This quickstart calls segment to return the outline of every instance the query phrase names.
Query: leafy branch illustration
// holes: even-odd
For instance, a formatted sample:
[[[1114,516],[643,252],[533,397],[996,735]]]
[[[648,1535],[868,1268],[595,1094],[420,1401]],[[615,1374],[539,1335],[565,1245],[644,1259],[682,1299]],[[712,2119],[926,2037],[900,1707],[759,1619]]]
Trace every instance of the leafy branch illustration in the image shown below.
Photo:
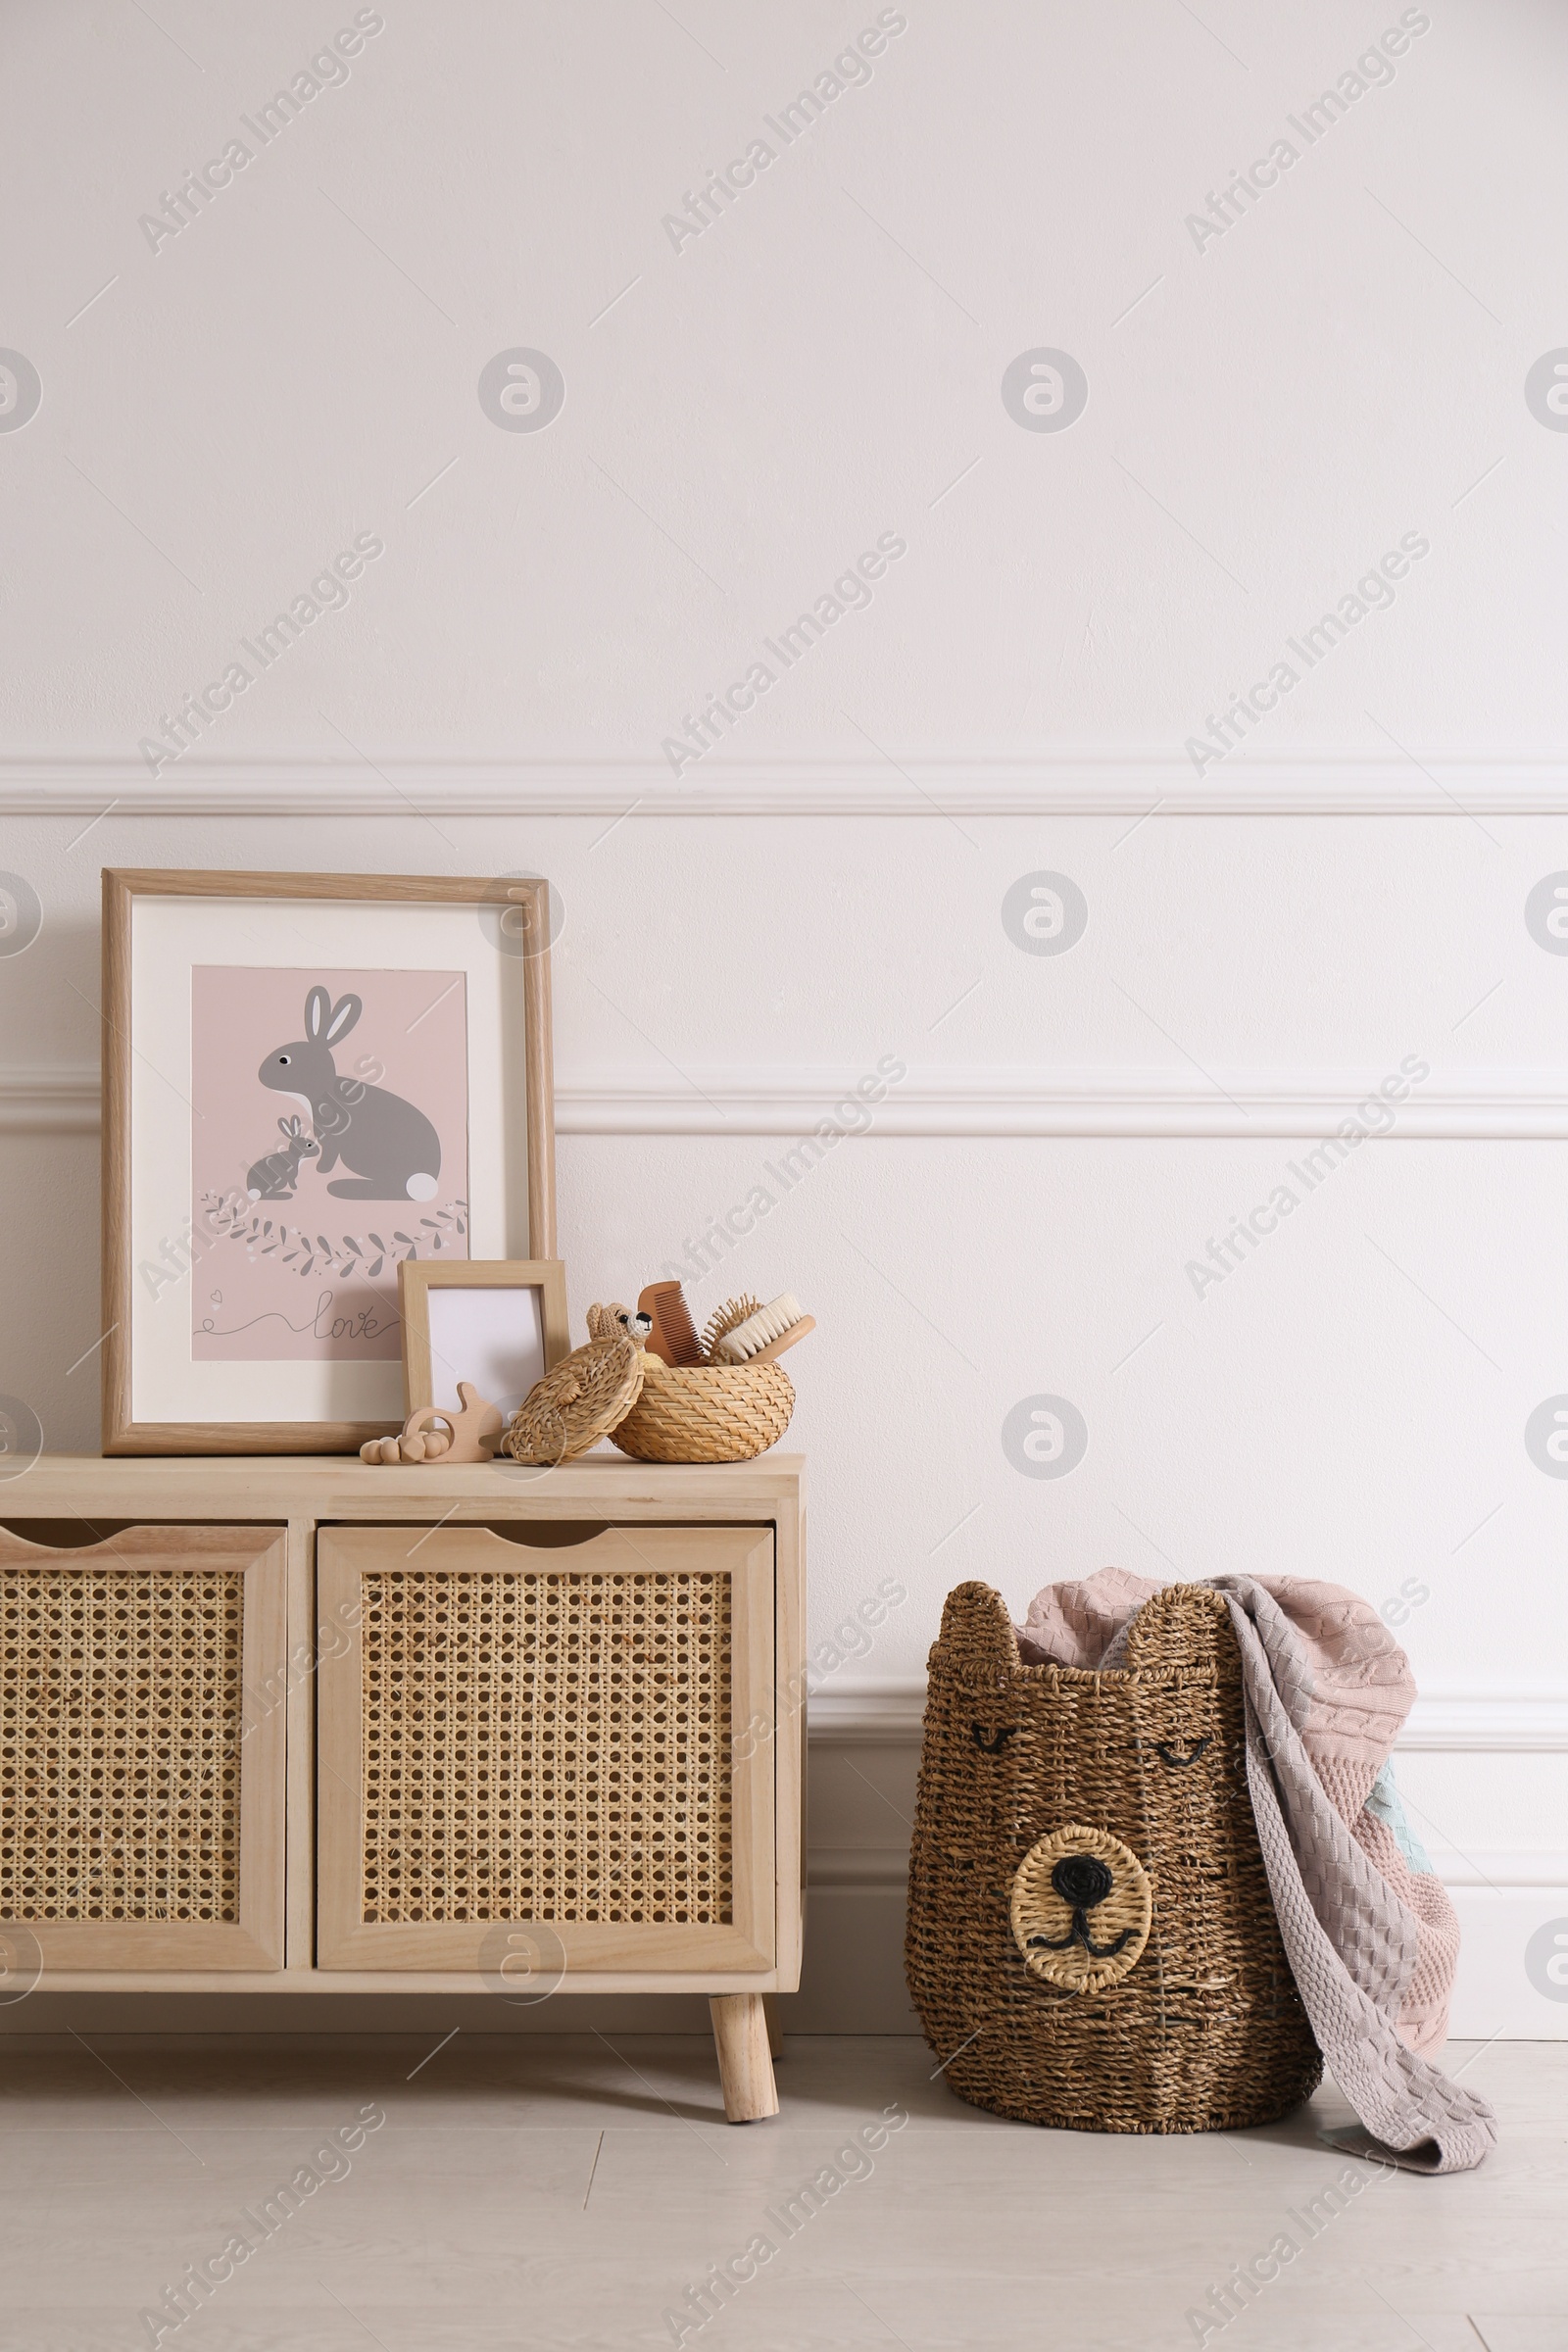
[[[415,1234],[393,1228],[389,1239],[368,1228],[366,1241],[348,1234],[337,1242],[263,1215],[240,1194],[203,1193],[207,1228],[217,1236],[244,1244],[254,1257],[274,1255],[280,1265],[291,1265],[300,1277],[329,1271],[341,1282],[361,1272],[367,1280],[375,1279],[388,1264],[418,1259],[422,1250],[431,1256],[466,1233],[467,1202],[462,1200],[418,1219]]]

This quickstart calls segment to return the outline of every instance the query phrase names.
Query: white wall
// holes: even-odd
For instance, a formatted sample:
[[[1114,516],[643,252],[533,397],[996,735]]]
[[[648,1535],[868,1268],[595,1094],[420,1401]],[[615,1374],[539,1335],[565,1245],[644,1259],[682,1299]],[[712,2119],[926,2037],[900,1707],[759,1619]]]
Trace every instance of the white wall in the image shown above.
[[[1526,404],[1526,372],[1561,341],[1568,30],[1544,5],[1437,1],[1396,66],[1310,147],[1288,127],[1400,11],[908,6],[871,73],[678,253],[661,220],[845,48],[877,8],[388,6],[350,69],[156,253],[137,220],[354,18],[286,4],[248,24],[168,0],[150,17],[106,4],[10,15],[0,102],[11,285],[0,339],[37,368],[42,405],[0,444],[7,539],[0,864],[37,891],[43,934],[0,967],[0,1170],[12,1245],[0,1374],[62,1448],[94,1445],[95,1223],[96,874],[103,863],[550,873],[565,908],[555,975],[564,1236],[573,1304],[633,1290],[760,1184],[776,1201],[695,1297],[796,1288],[822,1326],[796,1360],[813,1491],[813,1627],[824,1641],[884,1576],[908,1590],[869,1650],[824,1676],[815,1846],[822,2014],[896,2016],[897,1891],[914,1693],[945,1590],[981,1574],[1021,1607],[1045,1578],[1115,1560],[1153,1574],[1251,1567],[1338,1577],[1380,1601],[1424,1589],[1402,1628],[1426,1695],[1402,1778],[1467,1916],[1461,2024],[1548,2034],[1568,2020],[1525,1976],[1528,1936],[1568,1909],[1568,1659],[1558,1593],[1567,1488],[1526,1455],[1527,1415],[1568,1386],[1560,1160],[1568,1115],[1559,1053],[1568,966],[1526,929],[1526,895],[1568,861],[1561,566],[1568,442]],[[1366,1146],[1201,1298],[1185,1269],[1407,1054],[1427,1064],[1389,1140]],[[673,773],[661,743],[885,532],[907,549],[716,747]],[[359,532],[385,550],[180,759],[137,751]],[[1034,347],[1066,350],[1087,372],[1088,409],[1065,432],[1023,431],[1002,403],[1003,369]],[[767,1168],[883,1055],[906,1067],[873,1121],[787,1192]],[[544,431],[500,431],[475,396],[485,363],[519,346],[558,363],[566,400]],[[1079,1407],[1089,1450],[1059,1481],[1020,1476],[1002,1445],[1007,1412],[1044,1393]],[[1076,882],[1089,925],[1066,955],[1026,955],[1004,926],[1006,892],[1041,869]],[[1393,592],[1310,669],[1286,647],[1409,533],[1426,543]],[[1248,215],[1198,250],[1185,216],[1282,134],[1305,150]],[[1196,765],[1187,741],[1282,658],[1301,674],[1238,750]]]

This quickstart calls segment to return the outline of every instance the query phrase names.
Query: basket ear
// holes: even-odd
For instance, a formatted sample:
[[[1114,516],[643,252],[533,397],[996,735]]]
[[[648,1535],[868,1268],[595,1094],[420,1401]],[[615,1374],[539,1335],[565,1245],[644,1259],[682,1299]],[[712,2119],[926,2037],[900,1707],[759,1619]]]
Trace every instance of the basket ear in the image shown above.
[[[1013,1670],[1021,1664],[1016,1639],[1006,1607],[999,1593],[983,1582],[973,1581],[961,1585],[949,1593],[944,1606],[939,1645],[954,1659],[988,1661]]]
[[[1202,1585],[1168,1585],[1145,1603],[1128,1628],[1122,1661],[1127,1670],[1212,1665],[1231,1633],[1228,1606],[1221,1594]]]

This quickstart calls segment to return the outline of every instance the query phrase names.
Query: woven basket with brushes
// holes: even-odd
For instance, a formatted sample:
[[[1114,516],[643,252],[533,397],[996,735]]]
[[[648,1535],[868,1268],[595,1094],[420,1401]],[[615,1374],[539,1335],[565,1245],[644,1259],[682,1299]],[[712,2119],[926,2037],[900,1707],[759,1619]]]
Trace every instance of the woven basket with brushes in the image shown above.
[[[793,1385],[776,1361],[756,1359],[774,1352],[782,1340],[812,1325],[788,1298],[766,1310],[751,1297],[730,1300],[713,1315],[703,1340],[701,1360],[668,1364],[652,1354],[645,1358],[645,1379],[632,1408],[610,1433],[613,1445],[634,1459],[674,1463],[738,1461],[755,1458],[780,1440],[790,1424],[796,1399]],[[726,1360],[731,1348],[749,1348],[750,1360]]]

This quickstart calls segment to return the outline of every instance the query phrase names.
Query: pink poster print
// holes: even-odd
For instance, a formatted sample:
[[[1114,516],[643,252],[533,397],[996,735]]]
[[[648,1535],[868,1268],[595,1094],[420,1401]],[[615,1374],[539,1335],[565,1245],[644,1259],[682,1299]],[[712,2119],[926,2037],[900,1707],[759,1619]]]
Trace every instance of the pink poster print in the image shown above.
[[[192,1269],[192,1360],[395,1359],[402,1353],[396,1265],[403,1257],[468,1256],[466,982],[462,972],[206,966],[192,968],[192,1184],[196,1231],[207,1240]]]

